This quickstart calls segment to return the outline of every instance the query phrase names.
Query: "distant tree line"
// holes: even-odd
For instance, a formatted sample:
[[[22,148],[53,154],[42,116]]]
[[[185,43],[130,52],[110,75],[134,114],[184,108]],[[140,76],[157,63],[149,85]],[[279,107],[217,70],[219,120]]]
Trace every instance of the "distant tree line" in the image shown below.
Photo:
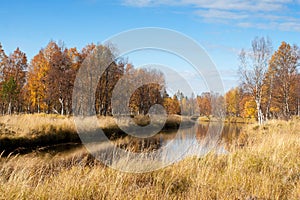
[[[272,118],[289,118],[293,115],[300,115],[300,76],[298,70],[300,55],[298,46],[283,42],[277,51],[273,53],[271,41],[265,38],[255,38],[252,42],[252,48],[248,50],[242,50],[239,55],[240,68],[239,66],[240,85],[230,90],[224,95],[216,94],[212,92],[205,92],[200,95],[190,94],[189,98],[181,90],[171,96],[166,92],[164,75],[160,71],[152,69],[137,69],[125,59],[119,58],[115,60],[114,47],[91,44],[86,45],[83,49],[67,48],[63,45],[52,41],[28,62],[26,55],[18,47],[12,54],[6,55],[0,43],[0,110],[1,114],[25,113],[53,113],[65,115],[72,115],[72,94],[77,73],[80,68],[95,64],[110,63],[101,75],[93,74],[93,70],[87,70],[87,79],[99,75],[95,93],[89,93],[95,95],[91,99],[97,115],[112,115],[114,111],[112,107],[112,95],[116,85],[123,77],[136,83],[145,80],[149,82],[154,79],[158,84],[146,84],[136,88],[129,98],[129,109],[132,114],[147,114],[151,106],[155,104],[163,105],[168,114],[173,114],[211,116],[229,116],[257,118],[259,122]],[[128,82],[126,86],[130,88],[133,83]],[[95,60],[89,58],[93,53]],[[99,63],[94,63],[96,59]]]

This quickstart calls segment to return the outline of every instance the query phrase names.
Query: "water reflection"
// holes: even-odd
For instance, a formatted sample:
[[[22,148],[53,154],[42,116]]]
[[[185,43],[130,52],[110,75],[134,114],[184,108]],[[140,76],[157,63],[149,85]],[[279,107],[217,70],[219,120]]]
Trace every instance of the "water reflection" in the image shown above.
[[[234,138],[239,135],[242,125],[234,124],[226,124],[222,127],[217,123],[201,123],[191,127],[177,130],[171,130],[162,132],[150,138],[137,138],[130,136],[114,141],[112,141],[114,148],[136,153],[145,153],[142,162],[152,160],[156,162],[160,167],[152,166],[153,162],[147,165],[150,169],[159,168],[182,159],[188,156],[202,156],[206,154],[210,151],[214,151],[221,154],[227,153],[229,148],[228,147]],[[64,152],[60,147],[56,154],[54,149],[44,149],[41,153],[46,153],[51,156],[65,156],[85,154],[91,153],[98,161],[105,161],[105,165],[113,166],[115,161],[121,161],[125,154],[118,152],[111,148],[112,145],[105,142],[103,143],[99,143],[91,144],[87,149],[83,146],[72,149],[66,148]],[[129,156],[127,160],[133,160]]]
[[[190,155],[201,156],[207,153],[212,150],[218,153],[226,153],[229,146],[234,138],[239,135],[242,125],[234,124],[226,124],[222,127],[219,123],[201,123],[189,128],[183,129],[181,130],[165,131],[158,134],[153,137],[145,139],[134,138],[129,136],[114,143],[119,147],[137,153],[141,152],[145,152],[154,151],[161,148],[165,148],[169,146],[173,147],[168,150],[168,158],[173,159],[179,155],[185,156]]]

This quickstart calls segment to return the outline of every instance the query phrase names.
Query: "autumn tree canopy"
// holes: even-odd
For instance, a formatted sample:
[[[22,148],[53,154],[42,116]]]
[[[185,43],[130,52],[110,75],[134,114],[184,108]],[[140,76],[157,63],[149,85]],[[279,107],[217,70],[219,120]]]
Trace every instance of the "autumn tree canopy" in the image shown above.
[[[86,106],[80,104],[80,98],[88,98],[89,109],[95,110],[95,114],[102,115],[112,115],[123,110],[112,110],[112,97],[118,83],[124,79],[128,80],[118,93],[120,97],[115,106],[122,105],[122,101],[127,98],[129,102],[127,106],[131,115],[148,114],[150,108],[155,104],[159,104],[163,106],[168,114],[178,114],[192,116],[198,115],[203,116],[222,116],[226,115],[232,117],[257,118],[259,122],[273,118],[281,118],[288,119],[294,115],[300,115],[300,75],[298,70],[300,55],[298,46],[282,42],[279,48],[273,53],[270,39],[256,37],[253,41],[251,49],[241,51],[239,55],[239,73],[241,82],[239,86],[228,91],[224,96],[210,92],[204,92],[200,94],[184,94],[184,91],[178,91],[174,94],[167,94],[164,74],[158,70],[149,68],[135,68],[132,63],[128,63],[127,59],[115,57],[115,48],[111,46],[88,44],[80,50],[75,47],[67,49],[64,44],[51,41],[34,56],[29,63],[25,53],[18,48],[12,53],[7,56],[0,42],[0,110],[2,114],[23,113],[54,113],[64,115],[71,115],[74,107],[78,112]],[[95,87],[95,91],[82,91],[76,105],[72,105],[72,96],[75,80],[78,70],[82,70],[86,73],[84,79],[80,80],[82,85],[90,84]],[[95,67],[101,67],[101,74],[95,73]],[[132,90],[132,93],[128,96],[127,92]],[[99,81],[94,83],[94,79]],[[136,84],[140,86],[135,88]]]
[[[243,50],[240,55],[240,75],[242,81],[240,87],[247,96],[253,97],[244,103],[244,109],[248,109],[248,115],[255,103],[256,108],[255,112],[260,123],[261,122],[270,118],[278,118],[289,119],[293,115],[300,115],[299,110],[299,72],[296,70],[299,65],[299,60],[300,56],[299,49],[296,45],[292,46],[286,42],[282,42],[279,48],[275,51],[273,55],[270,54],[271,44],[263,38],[259,40],[256,38],[253,43],[253,47],[250,56],[253,57],[250,67],[247,59],[246,54]]]

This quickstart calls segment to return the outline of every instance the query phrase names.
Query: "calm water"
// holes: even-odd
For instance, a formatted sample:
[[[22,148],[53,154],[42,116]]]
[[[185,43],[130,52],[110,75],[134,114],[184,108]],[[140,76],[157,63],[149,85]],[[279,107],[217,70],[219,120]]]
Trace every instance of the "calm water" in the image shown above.
[[[189,155],[202,155],[212,150],[222,153],[226,153],[228,144],[230,144],[235,136],[238,136],[243,125],[237,124],[223,124],[223,128],[220,124],[214,123],[200,123],[202,124],[197,124],[189,128],[184,128],[176,130],[164,131],[150,138],[145,139],[141,139],[130,137],[126,137],[113,142],[115,146],[125,150],[129,150],[133,152],[147,152],[156,151],[160,149],[166,149],[169,158],[172,159],[180,154]],[[35,151],[42,155],[46,154],[52,156],[73,154],[80,151],[88,151],[81,144],[62,144],[54,146],[39,149]],[[105,144],[101,145],[105,148]]]

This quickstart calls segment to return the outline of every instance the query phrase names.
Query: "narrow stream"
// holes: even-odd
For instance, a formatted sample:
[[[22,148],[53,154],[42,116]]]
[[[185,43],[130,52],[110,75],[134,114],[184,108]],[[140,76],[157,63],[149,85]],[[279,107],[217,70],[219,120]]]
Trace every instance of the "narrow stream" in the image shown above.
[[[163,148],[169,147],[169,156],[171,160],[173,155],[183,154],[194,155],[201,155],[206,153],[213,149],[221,153],[226,153],[226,146],[232,142],[232,139],[238,136],[244,124],[225,124],[221,128],[219,124],[209,123],[200,123],[188,128],[176,130],[163,131],[150,138],[142,139],[129,136],[116,141],[112,141],[117,147],[134,152],[154,151]],[[63,144],[36,149],[34,152],[38,155],[44,156],[46,153],[47,156],[66,155],[73,154],[77,152],[83,151],[87,152],[87,149],[82,144],[74,143],[69,143]]]

